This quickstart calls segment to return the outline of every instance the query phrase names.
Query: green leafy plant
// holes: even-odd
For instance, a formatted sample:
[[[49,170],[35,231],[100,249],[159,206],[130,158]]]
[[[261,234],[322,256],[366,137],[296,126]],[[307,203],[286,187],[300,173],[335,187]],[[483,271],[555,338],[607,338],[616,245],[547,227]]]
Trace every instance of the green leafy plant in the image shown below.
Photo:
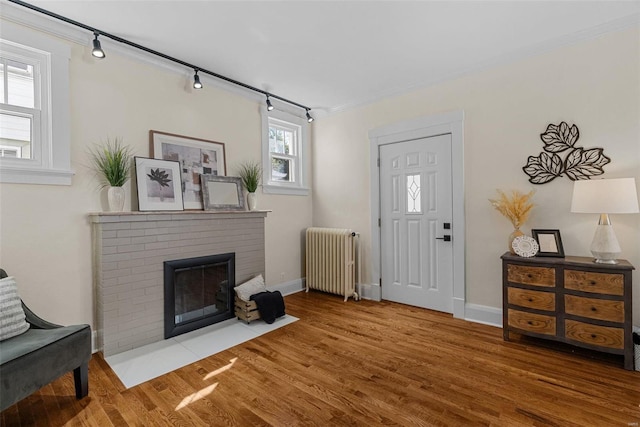
[[[96,170],[102,181],[101,188],[108,186],[119,187],[123,186],[130,177],[131,165],[131,148],[122,144],[122,138],[117,138],[113,141],[108,140],[103,145],[95,147],[90,150],[91,159]]]
[[[238,171],[238,175],[241,179],[244,186],[249,193],[254,193],[257,189],[259,185],[262,173],[262,169],[259,163],[253,161],[245,162],[240,165]]]

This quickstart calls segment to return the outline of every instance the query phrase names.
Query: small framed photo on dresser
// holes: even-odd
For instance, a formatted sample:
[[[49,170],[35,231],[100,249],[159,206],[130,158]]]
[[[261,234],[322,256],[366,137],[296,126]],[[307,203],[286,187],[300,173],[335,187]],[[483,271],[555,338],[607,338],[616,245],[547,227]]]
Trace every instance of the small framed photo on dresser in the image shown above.
[[[543,257],[557,257],[562,258],[565,256],[561,238],[560,231],[556,229],[532,229],[532,236],[538,243],[540,249],[536,256]]]

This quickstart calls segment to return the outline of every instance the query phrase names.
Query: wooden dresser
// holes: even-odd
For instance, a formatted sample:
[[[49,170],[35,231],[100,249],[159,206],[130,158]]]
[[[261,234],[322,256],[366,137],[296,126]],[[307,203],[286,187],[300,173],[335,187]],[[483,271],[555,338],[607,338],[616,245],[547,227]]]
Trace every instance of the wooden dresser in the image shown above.
[[[501,258],[503,262],[503,327],[504,339],[508,340],[511,331],[526,335],[558,341],[581,347],[624,356],[624,368],[634,370],[634,349],[632,339],[632,271],[634,267],[624,259],[615,265],[597,264],[589,257],[543,258],[524,258],[506,252]]]

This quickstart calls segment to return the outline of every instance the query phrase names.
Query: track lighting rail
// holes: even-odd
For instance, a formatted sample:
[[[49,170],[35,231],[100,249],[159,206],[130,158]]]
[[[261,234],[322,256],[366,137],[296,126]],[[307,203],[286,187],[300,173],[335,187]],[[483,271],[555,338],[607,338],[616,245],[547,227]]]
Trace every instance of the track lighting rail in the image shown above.
[[[236,80],[192,64],[138,44],[101,30],[47,10],[20,0],[8,0],[8,1],[37,12],[89,31],[95,35],[94,46],[98,36],[103,36],[118,42],[184,66],[190,69],[206,74],[210,75],[216,78],[261,94],[267,97],[273,98],[305,110],[307,118],[309,118],[309,111],[312,109],[304,105]]]

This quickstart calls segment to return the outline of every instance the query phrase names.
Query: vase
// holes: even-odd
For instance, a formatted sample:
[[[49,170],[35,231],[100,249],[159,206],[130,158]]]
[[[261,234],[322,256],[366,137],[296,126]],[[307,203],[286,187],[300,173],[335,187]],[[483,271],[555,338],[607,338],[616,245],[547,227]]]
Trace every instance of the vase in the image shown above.
[[[120,187],[110,186],[107,193],[108,199],[108,207],[110,212],[119,212],[123,211],[125,200],[125,192],[124,188]]]
[[[508,246],[509,250],[512,254],[516,254],[512,246],[512,244],[516,237],[523,236],[524,234],[525,233],[521,232],[519,228],[517,228],[509,235],[508,242]]]
[[[247,194],[247,203],[248,209],[249,211],[253,211],[257,209],[257,196],[255,192],[251,192]]]

